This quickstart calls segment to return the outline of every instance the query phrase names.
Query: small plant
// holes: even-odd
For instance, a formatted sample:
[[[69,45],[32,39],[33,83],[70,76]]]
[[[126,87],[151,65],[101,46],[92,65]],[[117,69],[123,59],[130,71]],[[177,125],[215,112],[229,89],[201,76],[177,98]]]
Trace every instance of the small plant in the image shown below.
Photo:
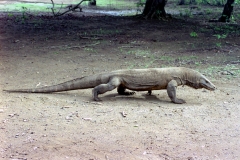
[[[236,14],[236,18],[239,19],[240,19],[240,13],[238,14]]]
[[[156,59],[154,55],[151,55],[149,56],[150,60],[146,63],[145,64],[144,68],[147,68],[151,66],[156,60]]]
[[[211,9],[206,9],[205,12],[205,14],[209,15],[210,14],[213,12]]]
[[[8,17],[13,17],[13,14],[12,13],[8,13]]]
[[[92,48],[84,48],[85,51],[92,52],[97,52]]]
[[[185,16],[192,18],[193,16],[191,10],[187,9],[185,9]]]
[[[229,25],[226,24],[226,25],[220,27],[218,26],[219,27],[214,27],[214,31],[217,33],[225,33],[222,35],[226,34],[225,35],[233,33],[234,34],[239,33],[239,29],[235,26]]]
[[[137,15],[139,11],[140,14],[143,10],[142,9],[145,5],[145,1],[143,0],[138,0],[140,1],[136,3],[137,11]]]
[[[26,12],[27,12],[27,8],[26,7],[22,7],[22,19],[25,20],[27,19]]]
[[[195,64],[196,66],[200,66],[201,64],[201,62],[196,61]]]
[[[221,34],[223,35],[218,34],[213,36],[217,37],[219,39],[225,39],[227,36],[227,34]]]
[[[163,61],[165,61],[169,63],[173,61],[175,59],[171,56],[166,56],[164,55],[159,58],[159,59]]]
[[[230,18],[231,20],[231,22],[236,22],[236,20],[233,14]]]
[[[199,36],[198,35],[196,32],[192,32],[191,31],[190,36],[195,38]]]
[[[138,0],[140,1],[136,3],[136,6],[139,7],[144,7],[145,3],[145,1],[143,0]]]
[[[217,47],[221,47],[221,42],[217,43],[216,44]]]
[[[128,69],[132,69],[135,68],[136,65],[134,64],[130,64],[132,65],[128,66]]]

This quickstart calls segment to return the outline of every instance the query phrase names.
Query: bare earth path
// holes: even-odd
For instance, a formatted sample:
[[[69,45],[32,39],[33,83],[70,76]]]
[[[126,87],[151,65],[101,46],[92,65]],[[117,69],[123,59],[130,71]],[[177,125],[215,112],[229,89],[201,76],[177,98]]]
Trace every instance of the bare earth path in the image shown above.
[[[230,32],[226,39],[217,39],[216,34],[223,35],[222,31],[215,28],[224,28],[227,24],[209,24],[201,19],[197,19],[193,22],[179,19],[171,19],[167,21],[151,20],[144,20],[134,17],[86,16],[88,17],[69,15],[59,18],[54,18],[46,16],[29,16],[25,19],[20,15],[0,15],[0,119],[0,159],[51,159],[55,160],[68,159],[92,159],[121,160],[128,159],[201,160],[226,159],[236,160],[240,159],[240,94],[239,63],[240,47],[239,34]],[[101,96],[103,102],[99,103],[93,102],[91,98],[91,90],[83,90],[50,94],[35,94],[5,93],[1,89],[37,87],[54,84],[82,76],[119,69],[137,68],[164,67],[183,66],[195,69],[205,74],[219,88],[215,91],[196,90],[186,87],[179,87],[177,91],[178,97],[186,100],[187,104],[179,105],[170,103],[166,91],[154,91],[152,96],[147,96],[145,92],[138,92],[134,95],[126,97],[117,95],[115,90]],[[228,24],[235,31],[240,30],[239,25]],[[193,32],[197,32],[197,38],[189,35]]]

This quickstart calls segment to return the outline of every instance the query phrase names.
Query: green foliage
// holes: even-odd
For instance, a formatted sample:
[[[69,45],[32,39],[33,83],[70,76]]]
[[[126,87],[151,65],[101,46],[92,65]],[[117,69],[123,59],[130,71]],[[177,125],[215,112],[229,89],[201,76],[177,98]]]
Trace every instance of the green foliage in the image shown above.
[[[174,60],[175,59],[171,56],[166,56],[164,55],[160,57],[160,60],[170,62]]]
[[[195,38],[199,36],[198,35],[196,32],[192,32],[191,31],[190,36]]]
[[[193,17],[192,13],[190,9],[185,9],[185,16],[190,17],[190,18]]]
[[[236,5],[240,4],[240,0],[235,0],[234,4]]]
[[[216,42],[216,46],[220,48],[222,47],[222,46],[221,42],[217,43]]]
[[[16,16],[15,20],[16,22],[20,22],[24,24],[28,18],[27,11],[28,9],[26,7],[22,7],[21,12],[22,16]],[[9,18],[10,17],[14,17],[14,14],[10,13],[8,13]]]
[[[144,7],[146,1],[144,0],[138,0],[140,1],[136,3],[137,7],[139,8],[140,7]]]
[[[13,17],[13,14],[12,13],[8,13],[8,17]]]
[[[221,34],[223,35],[218,34],[213,36],[217,37],[219,39],[225,39],[227,36],[227,34]]]
[[[28,9],[26,7],[22,7],[22,19],[25,20],[27,19],[27,17],[26,13]]]
[[[212,36],[218,37],[216,38],[218,39],[225,39],[227,36],[227,34],[217,34]],[[220,48],[222,47],[222,43],[220,42],[216,42],[216,46]]]
[[[228,34],[226,35],[231,34],[239,35],[240,33],[240,31],[237,25],[236,27],[234,24],[234,26],[230,24],[226,24],[226,25],[217,26],[213,26],[213,29],[215,33],[220,34]]]
[[[210,9],[208,8],[205,10],[205,14],[210,15],[213,11]]]
[[[209,4],[217,6],[221,6],[225,4],[226,2],[226,0],[197,0],[198,4],[205,4],[209,5]]]
[[[45,12],[49,10],[46,8],[51,6],[49,4],[39,3],[29,3],[23,2],[25,3],[21,2],[16,2],[14,3],[13,3],[5,5],[0,5],[0,10],[3,11],[18,11],[22,12],[23,10],[27,11],[26,9],[33,11],[38,11]]]
[[[232,74],[227,75],[223,76],[226,77],[228,79],[235,78],[239,78],[240,76],[240,72],[239,68],[238,68],[234,65],[227,65],[222,67],[218,66],[212,66],[207,68],[205,72],[208,75],[214,76],[212,75],[217,74],[221,74],[218,72],[222,72],[227,71],[227,72]]]
[[[187,56],[183,56],[185,55],[179,57],[178,56],[177,61],[183,62],[182,63],[191,61],[197,63],[201,63],[197,61],[198,59],[198,57],[193,55]]]
[[[240,13],[239,13],[235,15],[236,19],[240,19]]]

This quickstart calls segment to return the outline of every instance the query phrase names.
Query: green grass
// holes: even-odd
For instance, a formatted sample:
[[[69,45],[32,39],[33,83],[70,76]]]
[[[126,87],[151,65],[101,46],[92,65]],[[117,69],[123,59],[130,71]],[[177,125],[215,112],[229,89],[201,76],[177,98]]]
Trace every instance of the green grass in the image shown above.
[[[221,72],[227,71],[228,72],[233,74],[234,75],[228,74],[230,75],[222,75],[222,77],[228,79],[235,78],[239,78],[240,76],[240,72],[239,68],[238,68],[234,65],[228,65],[224,66],[211,66],[206,69],[204,73],[209,76],[214,77],[214,75],[218,74],[218,75],[220,74],[221,76]]]
[[[165,55],[161,56],[160,57],[159,59],[163,61],[172,62],[174,60],[176,60],[171,56],[163,56]]]
[[[127,9],[136,8],[137,4],[135,2],[127,1],[119,1],[113,0],[115,1],[105,0],[97,0],[97,6],[104,7],[111,7],[111,8],[113,7],[117,9]]]
[[[27,11],[31,11],[40,12],[38,11],[45,12],[49,12],[51,7],[52,7],[52,4],[36,3],[25,3],[18,2],[14,3],[5,5],[0,5],[0,11],[4,11],[8,12],[13,11],[19,11],[21,12],[25,10],[24,8],[26,8]],[[61,6],[59,5],[58,5],[59,7]]]
[[[50,9],[52,6],[51,1],[49,0],[49,3],[35,3],[17,2],[9,4],[0,5],[0,11],[9,12],[15,11],[16,12],[21,12],[24,10],[34,12],[51,12],[51,9]],[[136,8],[137,4],[135,2],[123,1],[118,1],[102,0],[98,0],[97,2],[97,6],[99,7],[103,7],[115,9],[129,9]],[[64,5],[60,4],[55,4],[55,8],[57,12],[61,6],[64,7],[66,6],[70,3],[66,1]],[[88,1],[86,1],[81,4],[82,6],[86,6],[88,5]],[[74,1],[71,3],[75,4],[79,3],[79,1]]]

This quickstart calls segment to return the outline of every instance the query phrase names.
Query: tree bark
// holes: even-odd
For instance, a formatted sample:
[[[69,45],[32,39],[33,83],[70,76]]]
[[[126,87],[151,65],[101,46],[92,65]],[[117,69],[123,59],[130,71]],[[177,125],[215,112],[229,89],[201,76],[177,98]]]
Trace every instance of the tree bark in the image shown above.
[[[217,20],[220,22],[229,22],[230,20],[231,15],[233,11],[233,6],[232,5],[234,2],[234,0],[227,0],[227,2],[224,6],[223,13],[222,11],[222,16]]]
[[[184,5],[185,4],[185,0],[180,0],[179,5]]]
[[[90,0],[89,3],[89,5],[96,6],[96,0]]]
[[[143,12],[143,16],[146,18],[151,18],[162,17],[166,17],[166,15],[165,8],[164,8],[167,2],[167,0],[147,0],[145,4],[145,6]]]

